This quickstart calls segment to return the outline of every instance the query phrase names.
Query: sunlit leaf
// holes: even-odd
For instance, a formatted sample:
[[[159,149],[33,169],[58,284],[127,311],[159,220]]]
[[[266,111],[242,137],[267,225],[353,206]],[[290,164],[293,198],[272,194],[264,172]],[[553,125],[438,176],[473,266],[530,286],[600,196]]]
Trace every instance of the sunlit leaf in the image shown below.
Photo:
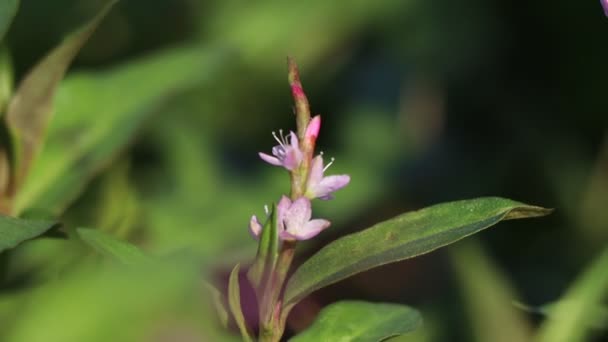
[[[561,299],[555,303],[551,309],[551,313],[541,327],[538,335],[536,341],[541,342],[579,342],[588,341],[591,331],[592,325],[588,322],[593,322],[597,320],[597,307],[598,303],[602,303],[607,296],[608,292],[608,249],[605,249],[599,256],[572,285]]]
[[[92,176],[131,140],[145,118],[159,109],[163,103],[175,95],[209,78],[220,59],[221,52],[211,52],[189,47],[181,47],[146,57],[102,72],[74,74],[63,82],[57,93],[55,107],[56,114],[51,123],[43,151],[37,159],[30,176],[16,198],[15,211],[19,212],[30,207],[43,208],[58,213],[79,193]]]
[[[31,166],[33,160],[40,150],[49,121],[53,112],[53,102],[57,88],[73,59],[92,34],[113,5],[118,0],[109,0],[94,17],[81,28],[67,38],[31,70],[21,82],[10,102],[6,117],[7,124],[15,138],[16,157],[17,163],[15,173],[17,187],[23,182]]]
[[[42,221],[21,219],[4,216],[0,216],[0,252],[12,248],[25,241],[34,238],[43,234],[53,227],[57,226],[57,223],[48,221]]]
[[[143,263],[150,261],[149,257],[145,254],[137,247],[127,242],[118,240],[107,234],[95,229],[85,228],[77,228],[76,231],[79,237],[87,244],[100,253],[116,260],[124,264],[129,265]]]
[[[18,9],[19,5],[19,0],[2,0],[0,3],[0,42],[2,41]]]
[[[387,338],[408,333],[418,328],[422,322],[422,318],[416,310],[404,305],[381,303],[373,303],[361,301],[343,301],[331,305],[323,309],[311,327],[289,341],[296,342],[336,341],[349,342],[381,341]]]
[[[289,280],[285,293],[284,302],[287,308],[284,312],[288,313],[292,306],[311,292],[358,273],[374,267],[424,254],[473,234],[504,220],[547,215],[551,210],[502,198],[488,197],[440,204],[416,211],[403,214],[387,221],[379,223],[366,230],[343,237],[327,245],[300,266]]]

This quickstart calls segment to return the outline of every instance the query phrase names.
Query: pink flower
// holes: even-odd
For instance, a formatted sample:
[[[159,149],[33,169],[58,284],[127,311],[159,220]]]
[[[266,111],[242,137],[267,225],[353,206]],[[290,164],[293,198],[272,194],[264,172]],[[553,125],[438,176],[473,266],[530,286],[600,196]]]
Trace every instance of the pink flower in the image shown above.
[[[287,136],[283,136],[281,129],[279,132],[279,137],[273,132],[273,136],[279,144],[272,148],[272,156],[264,153],[259,153],[260,158],[273,165],[282,166],[291,172],[299,166],[303,158],[303,154],[299,146],[299,142],[296,134],[292,132]],[[286,142],[288,137],[290,138],[290,143]]]
[[[325,229],[330,226],[330,222],[323,219],[315,219],[311,220],[312,212],[310,200],[305,197],[301,197],[293,202],[287,197],[283,195],[277,206],[277,228],[280,240],[306,240],[315,236]],[[251,218],[249,227],[253,236],[257,239],[262,232],[263,226],[259,221],[255,215]],[[266,214],[270,215],[266,206]]]
[[[608,0],[600,0],[600,2],[604,10],[605,15],[608,16]]]
[[[330,226],[330,222],[324,219],[311,219],[312,214],[311,203],[309,199],[305,197],[301,197],[292,202],[286,197],[284,195],[279,204],[280,207],[282,201],[287,209],[283,211],[282,222],[283,229],[279,231],[279,236],[284,240],[307,240],[317,235],[323,230]]]
[[[332,199],[333,197],[332,193],[346,186],[350,181],[350,175],[334,175],[325,177],[322,175],[333,162],[333,160],[325,166],[323,164],[323,160],[322,155],[319,155],[313,159],[312,165],[307,184],[306,196],[312,199],[317,198],[324,200]]]

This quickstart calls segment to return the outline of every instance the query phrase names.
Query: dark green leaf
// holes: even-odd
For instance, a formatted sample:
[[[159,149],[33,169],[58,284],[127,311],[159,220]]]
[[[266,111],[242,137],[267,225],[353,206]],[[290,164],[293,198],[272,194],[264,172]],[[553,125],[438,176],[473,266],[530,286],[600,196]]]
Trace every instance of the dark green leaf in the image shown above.
[[[18,9],[19,5],[19,0],[2,0],[0,3],[0,41],[1,43]]]
[[[343,301],[331,305],[323,309],[311,327],[290,340],[291,342],[320,341],[364,342],[371,341],[379,341],[413,331],[421,325],[422,319],[418,311],[404,305],[366,302],[360,301]]]
[[[233,316],[238,327],[244,340],[249,342],[253,341],[247,328],[246,324],[245,319],[242,312],[240,298],[239,274],[240,268],[240,264],[237,264],[233,269],[230,275],[229,281],[228,298],[229,305]]]
[[[15,137],[16,158],[17,162],[15,172],[15,186],[19,187],[29,171],[33,160],[41,148],[45,132],[52,114],[53,101],[57,87],[72,61],[110,9],[117,0],[109,0],[99,13],[81,28],[68,37],[29,72],[17,89],[9,105],[6,117],[7,123]]]
[[[57,226],[57,223],[48,221],[30,220],[16,218],[4,216],[0,216],[0,252],[1,252],[7,249],[13,248],[24,241],[34,238],[43,234],[52,228]]]
[[[547,215],[551,210],[501,198],[490,197],[440,204],[416,211],[403,214],[387,221],[379,223],[366,230],[343,237],[326,246],[300,266],[288,282],[285,294],[286,315],[292,306],[311,292],[368,269],[423,254],[459,240],[504,220]]]
[[[598,318],[598,313],[597,308],[599,303],[603,303],[608,293],[608,247],[601,254],[585,271],[574,283],[568,290],[564,296],[552,306],[551,313],[541,327],[536,340],[540,342],[579,342],[588,341],[590,331],[593,326],[590,322],[596,322]]]
[[[145,263],[151,260],[145,254],[137,247],[127,242],[118,240],[113,237],[106,234],[99,230],[87,228],[77,228],[76,232],[81,239],[87,244],[103,255],[107,256],[127,265]]]

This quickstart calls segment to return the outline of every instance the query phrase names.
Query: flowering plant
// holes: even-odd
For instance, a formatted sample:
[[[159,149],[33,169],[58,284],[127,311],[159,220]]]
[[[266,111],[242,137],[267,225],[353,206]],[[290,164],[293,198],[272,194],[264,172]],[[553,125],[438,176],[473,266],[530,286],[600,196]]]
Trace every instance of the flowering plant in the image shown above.
[[[458,240],[503,220],[546,215],[547,209],[500,198],[486,198],[442,204],[415,212],[402,215],[388,221],[380,223],[364,231],[334,241],[308,260],[287,280],[287,275],[293,259],[298,241],[312,239],[330,226],[330,220],[318,218],[312,219],[312,205],[314,200],[328,200],[333,198],[335,192],[349,184],[351,180],[349,175],[323,175],[334,161],[324,164],[322,152],[315,156],[315,145],[321,129],[321,115],[311,116],[310,107],[301,83],[297,66],[293,59],[288,58],[288,77],[295,106],[297,129],[286,134],[281,130],[271,133],[278,144],[272,148],[271,154],[259,153],[259,157],[267,163],[287,169],[291,182],[290,196],[283,195],[276,205],[265,206],[266,219],[261,221],[254,214],[250,219],[249,230],[258,243],[258,253],[246,276],[254,288],[258,303],[258,341],[279,341],[285,329],[286,319],[294,305],[311,292],[369,268],[419,255]],[[372,333],[379,339],[413,330],[421,320],[417,311],[408,307],[391,304],[376,304],[360,302],[343,302],[327,308],[325,316],[348,307],[348,312],[360,312],[364,315],[376,311],[396,314],[402,321],[387,331],[378,329]],[[228,300],[233,317],[245,341],[254,341],[253,330],[244,317],[241,306],[239,277],[240,265],[236,265],[231,274],[229,283]],[[298,336],[296,340],[318,340],[326,322]],[[340,332],[332,332],[331,337],[340,338]]]

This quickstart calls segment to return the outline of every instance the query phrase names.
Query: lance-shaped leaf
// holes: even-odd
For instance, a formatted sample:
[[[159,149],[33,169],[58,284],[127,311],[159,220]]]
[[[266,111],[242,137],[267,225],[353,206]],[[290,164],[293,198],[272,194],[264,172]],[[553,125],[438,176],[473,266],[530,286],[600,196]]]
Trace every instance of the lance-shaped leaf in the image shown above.
[[[311,327],[290,340],[290,342],[337,341],[349,342],[382,341],[388,338],[404,334],[415,330],[422,324],[422,318],[416,310],[404,305],[381,303],[373,303],[361,301],[342,301],[331,305],[323,309]]]
[[[269,219],[265,223],[259,239],[258,249],[255,261],[247,274],[249,279],[257,292],[263,283],[263,279],[269,275],[273,270],[276,264],[278,256],[279,242],[277,226],[277,213],[276,204],[273,203]]]
[[[445,203],[403,214],[387,221],[379,223],[366,230],[343,237],[327,245],[300,266],[290,279],[287,285],[284,298],[285,308],[283,315],[287,315],[292,306],[309,294],[316,290],[358,273],[374,267],[424,254],[473,234],[504,220],[532,217],[547,215],[551,210],[502,198],[489,197]]]
[[[588,341],[592,330],[593,326],[590,322],[598,321],[597,306],[605,300],[608,295],[608,248],[606,248],[581,276],[577,279],[571,287],[561,299],[555,303],[551,309],[551,314],[542,325],[538,335],[536,341],[541,342],[579,342]]]
[[[78,236],[87,244],[92,247],[98,252],[104,255],[127,265],[139,264],[149,262],[150,258],[136,246],[124,241],[119,240],[97,229],[85,228],[77,228],[76,231]]]
[[[240,293],[239,278],[240,264],[237,264],[233,269],[230,275],[229,281],[228,296],[229,307],[230,307],[232,314],[244,340],[248,342],[252,342],[253,340],[247,328],[245,319],[241,308]]]
[[[15,187],[19,186],[25,177],[35,156],[38,152],[42,144],[44,135],[52,113],[53,101],[56,89],[72,61],[82,47],[95,30],[112,6],[117,0],[110,0],[92,19],[76,32],[69,36],[57,47],[53,50],[27,74],[18,87],[9,105],[6,118],[7,124],[15,138],[15,143],[17,163],[15,173]]]
[[[19,0],[2,0],[0,3],[0,42],[2,41],[18,9],[19,5]]]
[[[5,216],[0,216],[0,252],[15,247],[21,243],[41,235],[53,228],[59,225],[55,222],[21,219]]]

